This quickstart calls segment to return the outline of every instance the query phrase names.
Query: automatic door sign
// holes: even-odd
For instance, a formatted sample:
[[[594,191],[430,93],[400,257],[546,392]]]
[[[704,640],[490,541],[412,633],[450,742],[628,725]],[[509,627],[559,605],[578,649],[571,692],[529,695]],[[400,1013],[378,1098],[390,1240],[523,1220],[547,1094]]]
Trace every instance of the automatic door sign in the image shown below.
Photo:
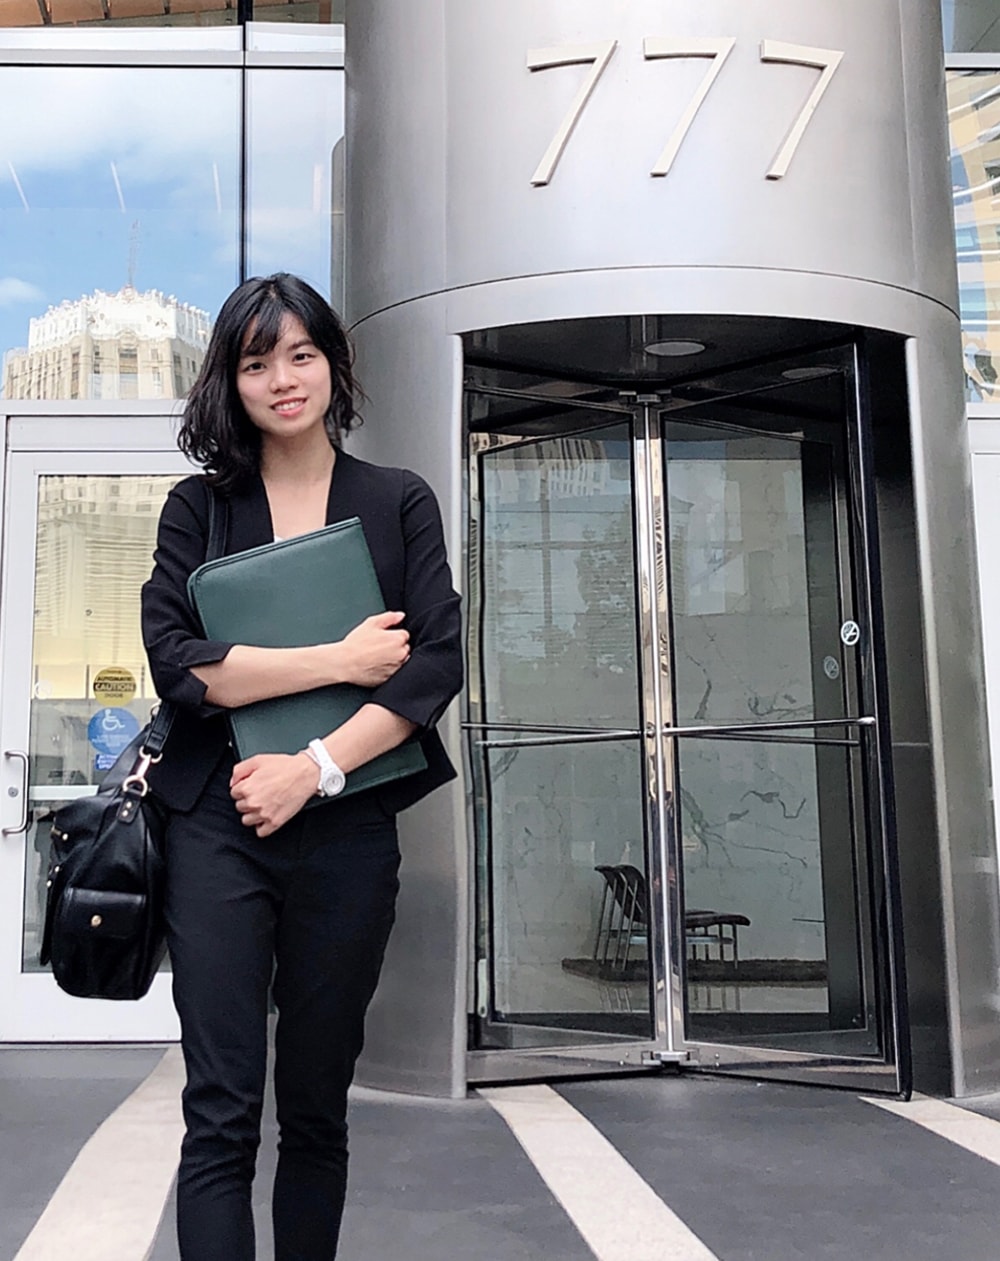
[[[135,676],[128,669],[120,667],[107,667],[98,671],[93,680],[92,686],[95,697],[102,702],[116,704],[126,704],[135,697],[137,689]]]
[[[88,726],[88,740],[98,754],[116,758],[128,746],[138,733],[139,723],[135,716],[124,708],[103,708],[90,719]]]
[[[843,623],[840,630],[840,636],[843,643],[849,647],[857,645],[861,637],[861,631],[859,626],[854,620],[848,620]]]

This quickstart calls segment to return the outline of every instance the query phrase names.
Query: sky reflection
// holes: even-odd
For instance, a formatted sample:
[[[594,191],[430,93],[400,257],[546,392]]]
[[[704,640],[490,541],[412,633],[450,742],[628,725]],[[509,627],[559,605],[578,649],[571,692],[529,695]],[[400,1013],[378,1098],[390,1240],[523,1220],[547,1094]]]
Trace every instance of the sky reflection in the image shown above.
[[[140,290],[155,289],[213,313],[239,279],[241,105],[239,69],[50,67],[0,69],[0,352],[28,345],[29,319],[66,300],[74,301],[97,290],[116,292],[129,282]],[[251,271],[297,270],[327,294],[330,280],[330,155],[343,130],[343,74],[336,71],[258,70],[249,72],[249,184],[252,191],[248,264]]]

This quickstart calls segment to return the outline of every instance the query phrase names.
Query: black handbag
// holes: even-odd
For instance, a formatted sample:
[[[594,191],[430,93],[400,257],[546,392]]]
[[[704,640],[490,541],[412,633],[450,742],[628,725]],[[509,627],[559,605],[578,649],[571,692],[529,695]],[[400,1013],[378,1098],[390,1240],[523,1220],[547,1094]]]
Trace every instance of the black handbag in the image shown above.
[[[150,793],[147,778],[149,767],[161,759],[173,719],[173,707],[163,701],[152,720],[118,758],[95,794],[68,802],[53,818],[45,920],[39,961],[43,966],[50,963],[58,987],[73,996],[134,1001],[146,995],[166,950],[163,916],[164,851],[167,811]],[[220,555],[225,548],[226,510],[209,487],[209,524],[208,559]]]
[[[78,997],[133,1000],[146,994],[165,953],[162,907],[164,879],[163,843],[167,813],[149,794],[146,776],[150,765],[161,758],[173,715],[170,707],[163,704],[153,721],[120,756],[95,795],[78,798],[59,809],[53,820],[45,920],[40,956],[43,966],[51,961],[53,975],[61,990]]]

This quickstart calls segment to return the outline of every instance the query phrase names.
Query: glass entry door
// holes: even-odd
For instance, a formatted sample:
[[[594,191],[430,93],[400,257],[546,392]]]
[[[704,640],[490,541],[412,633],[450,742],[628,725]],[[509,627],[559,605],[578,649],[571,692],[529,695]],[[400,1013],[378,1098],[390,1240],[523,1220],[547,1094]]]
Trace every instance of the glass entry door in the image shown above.
[[[470,743],[475,782],[479,904],[476,1032],[481,1051],[611,1061],[630,1067],[676,1060],[689,1066],[892,1090],[905,1087],[908,1071],[896,960],[897,922],[886,716],[882,703],[877,561],[854,348],[726,373],[663,394],[580,387],[471,390]]]
[[[147,720],[156,698],[146,667],[139,629],[139,591],[150,571],[158,514],[168,490],[188,469],[174,445],[170,422],[165,418],[118,421],[78,418],[71,423],[40,418],[8,421],[4,511],[2,587],[2,836],[0,840],[0,897],[5,928],[0,937],[0,1041],[170,1040],[178,1036],[168,973],[165,969],[141,1003],[118,1003],[74,999],[62,993],[38,962],[52,815],[65,801],[94,791],[117,754]]]

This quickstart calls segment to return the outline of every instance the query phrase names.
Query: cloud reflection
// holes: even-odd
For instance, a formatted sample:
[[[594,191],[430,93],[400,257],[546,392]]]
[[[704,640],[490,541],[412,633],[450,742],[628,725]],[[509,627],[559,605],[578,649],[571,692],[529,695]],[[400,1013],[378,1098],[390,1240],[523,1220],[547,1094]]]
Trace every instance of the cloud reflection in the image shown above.
[[[0,158],[16,166],[27,189],[26,174],[104,167],[114,159],[123,178],[146,180],[157,177],[166,166],[182,177],[185,170],[231,146],[238,126],[239,71],[160,68],[43,67],[5,67],[0,78],[0,116],[17,124],[0,127]]]
[[[344,132],[344,75],[339,71],[268,70],[251,71],[249,82],[250,191],[249,240],[249,269],[258,275],[281,269],[298,273],[329,297],[332,211],[332,151]],[[294,124],[290,125],[290,111],[294,111]],[[304,99],[309,108],[300,108]]]
[[[43,299],[44,293],[38,286],[12,276],[0,277],[0,307],[8,306],[25,303],[36,303]]]

